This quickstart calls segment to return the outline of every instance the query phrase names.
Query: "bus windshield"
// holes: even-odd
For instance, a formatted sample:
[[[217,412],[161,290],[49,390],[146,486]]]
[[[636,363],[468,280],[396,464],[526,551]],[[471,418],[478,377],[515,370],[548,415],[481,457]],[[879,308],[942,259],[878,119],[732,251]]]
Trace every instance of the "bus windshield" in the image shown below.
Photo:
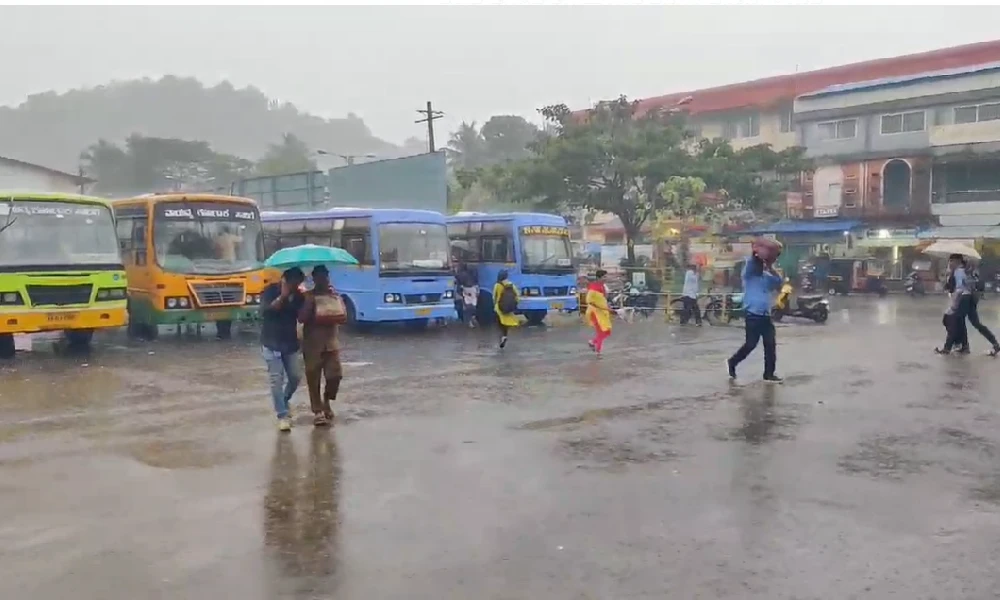
[[[121,265],[114,224],[110,209],[97,205],[58,201],[25,201],[15,200],[5,202],[0,199],[0,267],[83,265]]]
[[[262,231],[257,208],[223,203],[187,202],[183,203],[165,203],[158,205],[154,214],[153,237],[157,262],[165,271],[177,273],[210,275],[244,272],[260,268],[263,260]]]
[[[527,272],[535,271],[572,272],[572,258],[570,241],[567,229],[565,234],[560,231],[547,231],[561,228],[526,227],[522,228],[520,240],[521,250],[522,271]]]
[[[385,223],[378,226],[378,237],[380,267],[380,271],[413,272],[425,273],[431,271],[450,271],[450,247],[445,224],[432,223]]]

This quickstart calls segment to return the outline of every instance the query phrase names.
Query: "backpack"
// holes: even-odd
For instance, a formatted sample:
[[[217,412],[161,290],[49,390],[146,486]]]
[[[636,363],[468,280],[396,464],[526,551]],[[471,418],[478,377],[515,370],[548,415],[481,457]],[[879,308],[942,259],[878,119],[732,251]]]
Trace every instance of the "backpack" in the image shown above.
[[[979,293],[985,292],[985,284],[980,277],[978,269],[973,269],[969,275],[972,280],[972,287],[971,285],[973,291]]]
[[[498,306],[501,312],[505,314],[511,314],[517,311],[517,296],[512,284],[508,282],[503,284],[503,288],[498,300]]]

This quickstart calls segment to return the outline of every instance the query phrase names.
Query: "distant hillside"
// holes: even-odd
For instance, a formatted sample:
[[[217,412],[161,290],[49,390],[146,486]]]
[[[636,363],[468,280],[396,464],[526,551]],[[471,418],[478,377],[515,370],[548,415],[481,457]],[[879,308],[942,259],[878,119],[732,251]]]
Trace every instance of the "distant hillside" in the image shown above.
[[[256,160],[266,152],[270,143],[280,142],[284,134],[291,133],[313,149],[355,154],[397,155],[401,152],[393,145],[373,136],[362,120],[352,114],[342,119],[325,119],[301,112],[291,104],[274,102],[254,87],[237,89],[227,82],[208,88],[195,79],[168,76],[156,81],[147,79],[113,83],[95,88],[75,90],[62,94],[50,92],[33,95],[18,107],[0,107],[0,156],[7,156],[75,172],[81,151],[102,138],[117,143],[136,132],[146,136],[205,141],[216,151]]]

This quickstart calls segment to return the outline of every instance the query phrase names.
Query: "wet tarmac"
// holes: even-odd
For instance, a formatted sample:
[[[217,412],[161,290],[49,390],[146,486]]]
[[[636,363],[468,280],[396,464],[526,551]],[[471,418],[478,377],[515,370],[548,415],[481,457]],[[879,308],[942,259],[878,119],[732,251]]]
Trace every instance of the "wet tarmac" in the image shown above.
[[[334,430],[312,429],[303,390],[295,397],[300,414],[292,434],[279,435],[269,410],[263,367],[251,335],[226,343],[206,337],[131,344],[116,336],[104,337],[88,356],[66,356],[38,347],[0,370],[0,598],[103,600],[110,598],[565,599],[653,598],[982,600],[999,596],[1000,571],[1000,363],[983,355],[988,345],[972,330],[974,355],[939,358],[930,349],[942,341],[941,297],[917,299],[836,298],[829,324],[783,323],[778,331],[780,386],[760,384],[761,351],[748,358],[735,385],[727,381],[721,364],[743,338],[740,327],[677,327],[654,321],[619,324],[599,361],[584,346],[585,330],[566,318],[549,328],[516,331],[503,354],[494,348],[492,333],[451,330],[344,337],[347,374]],[[983,321],[1000,330],[1000,299],[982,304]]]

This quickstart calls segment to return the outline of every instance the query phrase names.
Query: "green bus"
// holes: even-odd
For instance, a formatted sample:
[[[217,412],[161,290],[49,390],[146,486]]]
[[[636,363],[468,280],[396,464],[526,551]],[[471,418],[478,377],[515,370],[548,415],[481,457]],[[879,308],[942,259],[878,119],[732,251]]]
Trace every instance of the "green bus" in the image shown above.
[[[24,192],[0,192],[0,358],[11,358],[15,351],[14,334],[62,331],[71,345],[87,346],[96,329],[119,327],[126,325],[126,277],[119,250],[113,214],[109,204],[102,199],[72,194]]]

